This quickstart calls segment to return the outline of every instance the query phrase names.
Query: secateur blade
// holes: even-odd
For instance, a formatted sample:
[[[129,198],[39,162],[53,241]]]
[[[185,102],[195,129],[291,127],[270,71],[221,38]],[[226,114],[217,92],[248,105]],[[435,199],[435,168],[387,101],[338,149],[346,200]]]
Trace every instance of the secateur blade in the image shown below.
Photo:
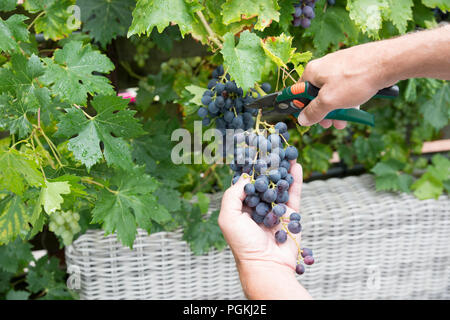
[[[279,93],[277,92],[273,92],[275,93],[268,94],[262,97],[255,100],[251,103],[246,106],[250,108],[256,108],[264,110],[262,111],[263,115],[271,113],[275,110],[274,106],[276,101],[276,99]]]

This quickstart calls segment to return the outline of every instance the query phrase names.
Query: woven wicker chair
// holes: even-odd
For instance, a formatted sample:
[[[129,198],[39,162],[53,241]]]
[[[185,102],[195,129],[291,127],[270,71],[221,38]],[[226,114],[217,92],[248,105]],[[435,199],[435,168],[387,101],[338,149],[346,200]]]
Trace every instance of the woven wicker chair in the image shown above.
[[[375,192],[373,177],[369,175],[342,179],[332,179],[304,184],[301,211],[303,224],[302,245],[314,249],[315,265],[307,267],[307,272],[298,278],[315,299],[450,299],[450,197],[443,196],[438,200],[419,201],[410,195],[381,192]],[[232,254],[229,249],[221,251],[211,250],[207,255],[193,256],[185,242],[181,240],[181,231],[168,233],[162,232],[148,236],[145,231],[139,230],[133,251],[122,246],[114,235],[106,236],[99,230],[91,230],[77,239],[72,245],[66,248],[66,259],[70,276],[67,284],[78,290],[82,299],[244,299]],[[220,205],[221,194],[212,195],[210,210],[216,210]]]

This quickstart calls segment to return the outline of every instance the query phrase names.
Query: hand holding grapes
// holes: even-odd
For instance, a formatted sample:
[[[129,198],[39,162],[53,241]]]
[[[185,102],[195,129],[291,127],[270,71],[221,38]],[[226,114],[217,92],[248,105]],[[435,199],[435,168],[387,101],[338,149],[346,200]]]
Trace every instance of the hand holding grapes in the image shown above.
[[[294,272],[296,265],[298,250],[296,242],[289,235],[284,243],[276,243],[275,234],[281,228],[280,224],[272,228],[267,228],[256,223],[250,216],[252,210],[242,203],[246,196],[244,189],[245,185],[249,183],[251,179],[241,176],[239,180],[225,192],[222,201],[221,211],[219,217],[219,225],[234,255],[245,293],[249,298],[262,299],[297,299],[310,298],[309,294],[295,279]],[[295,178],[289,190],[289,200],[286,207],[286,211],[282,218],[288,219],[293,212],[298,212],[300,208],[300,198],[302,183],[302,167],[292,159],[290,173]],[[297,244],[300,239],[300,233],[292,235],[297,238]],[[283,286],[282,292],[276,290],[276,286]],[[276,292],[276,296],[271,295]]]

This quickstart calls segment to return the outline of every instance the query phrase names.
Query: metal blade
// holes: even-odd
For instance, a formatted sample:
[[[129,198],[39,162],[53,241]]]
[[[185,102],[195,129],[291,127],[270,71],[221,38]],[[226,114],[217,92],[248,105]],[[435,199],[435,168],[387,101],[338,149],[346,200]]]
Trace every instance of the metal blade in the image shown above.
[[[273,107],[277,96],[278,96],[278,92],[276,92],[264,96],[255,100],[251,103],[246,106],[250,108],[255,108],[264,109]]]

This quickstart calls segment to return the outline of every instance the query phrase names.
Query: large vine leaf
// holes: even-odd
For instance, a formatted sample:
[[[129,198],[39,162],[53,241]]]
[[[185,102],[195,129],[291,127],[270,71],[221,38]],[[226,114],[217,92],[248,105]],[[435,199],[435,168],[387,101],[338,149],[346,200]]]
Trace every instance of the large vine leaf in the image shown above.
[[[426,6],[434,9],[434,8],[438,7],[441,10],[445,12],[450,10],[450,2],[447,0],[422,0],[422,3]]]
[[[223,23],[228,24],[239,21],[242,19],[247,19],[258,15],[258,20],[254,28],[258,30],[263,30],[270,25],[272,21],[279,21],[279,7],[276,0],[227,0],[223,5]]]
[[[11,196],[6,197],[0,201],[0,245],[4,245],[20,236],[23,240],[30,228],[28,223],[29,221],[29,216],[26,209],[24,202],[20,196]]]
[[[234,35],[228,32],[224,37],[224,42],[223,49],[221,50],[224,60],[224,64],[232,78],[236,81],[237,85],[241,87],[245,92],[261,79],[266,57],[264,51],[261,47],[260,43],[260,39],[257,35],[247,30],[241,33],[238,45],[235,45]]]
[[[19,50],[19,46],[18,41],[27,42],[30,40],[28,39],[29,33],[27,27],[23,22],[29,18],[27,16],[15,14],[5,21],[0,16],[0,53],[5,52],[10,53]]]
[[[14,242],[7,245],[0,246],[0,270],[1,270],[15,274],[22,270],[29,265],[30,262],[34,260],[31,250],[32,246],[30,243],[22,241],[21,239],[16,239]]]
[[[149,35],[154,27],[157,27],[159,33],[162,33],[165,28],[170,24],[173,23],[178,25],[182,35],[193,31],[192,26],[196,22],[193,13],[201,7],[196,3],[183,0],[138,0],[136,7],[133,11],[133,20],[128,32],[128,37],[134,34],[138,34],[139,35],[145,33]]]
[[[83,23],[83,31],[87,31],[94,40],[99,42],[103,48],[118,36],[125,36],[132,21],[132,10],[136,2],[132,0],[99,0],[95,1],[89,0],[77,0],[77,5],[80,6],[81,15],[81,19]]]
[[[116,231],[118,238],[123,244],[132,248],[136,235],[138,226],[150,232],[152,228],[152,221],[160,223],[170,220],[171,217],[165,208],[158,204],[158,200],[153,194],[158,187],[158,182],[150,176],[144,173],[144,167],[139,167],[129,171],[118,171],[116,175],[111,179],[111,185],[116,189],[112,192],[103,189],[99,194],[94,210],[92,212],[93,217],[92,222],[101,224],[107,235]]]
[[[442,128],[449,123],[450,115],[450,87],[446,81],[433,96],[430,100],[420,106],[419,111],[423,116],[425,122],[429,124],[433,127],[438,130]]]
[[[11,11],[15,9],[17,4],[17,0],[2,0],[0,3],[0,11]]]
[[[43,176],[38,169],[37,163],[28,155],[26,153],[20,152],[12,148],[8,150],[4,150],[0,149],[0,191],[2,188],[22,196],[26,186],[37,187],[43,184]]]
[[[70,137],[77,135],[69,140],[68,149],[74,153],[75,158],[85,164],[88,170],[101,159],[104,157],[106,161],[109,165],[113,164],[128,170],[132,164],[130,147],[123,138],[132,138],[138,136],[143,133],[142,128],[137,119],[133,117],[136,111],[126,110],[128,105],[128,101],[116,96],[96,96],[92,101],[92,106],[97,112],[96,116],[87,118],[80,109],[74,108],[68,109],[66,114],[61,117],[57,133],[59,136]],[[103,142],[103,150],[99,144]]]
[[[62,195],[70,194],[71,190],[69,181],[57,181],[53,182],[46,180],[41,190],[40,195],[33,214],[31,222],[33,224],[37,221],[41,211],[41,208],[44,207],[44,211],[49,215],[53,213],[57,210],[61,210],[61,205],[64,200]]]
[[[284,32],[288,32],[289,28],[292,24],[293,17],[292,15],[295,11],[295,9],[294,4],[298,2],[297,0],[278,0],[278,1],[280,8],[279,12],[280,12],[279,22],[278,22],[281,28]]]
[[[426,172],[417,180],[414,183],[411,187],[412,190],[414,190],[414,195],[421,200],[433,198],[438,199],[442,193],[444,189],[444,183],[450,179],[450,160],[447,158],[439,154],[432,157],[432,164],[428,167]]]
[[[36,33],[43,33],[45,39],[58,40],[70,34],[74,30],[78,29],[80,25],[80,21],[76,20],[76,17],[72,15],[69,7],[75,4],[75,0],[28,0],[24,2],[24,8],[31,13],[39,13],[39,15],[36,19],[34,26]]]
[[[347,45],[352,44],[358,36],[359,32],[354,23],[350,18],[348,13],[344,8],[337,6],[328,6],[324,13],[323,7],[324,3],[318,3],[315,11],[317,16],[311,21],[311,26],[306,30],[305,35],[312,37],[313,43],[319,54],[325,53],[329,48],[336,49],[338,48],[340,43],[347,44]]]
[[[44,84],[51,86],[52,91],[57,94],[64,100],[70,103],[85,105],[87,100],[87,94],[113,94],[114,91],[107,78],[102,76],[93,75],[94,72],[108,73],[114,69],[113,63],[109,60],[107,56],[92,48],[90,44],[84,45],[79,41],[70,41],[61,49],[57,49],[54,54],[54,60],[47,58],[44,60],[47,65],[46,72],[40,79]]]
[[[389,5],[389,9],[387,10],[387,14],[388,19],[392,21],[395,26],[396,26],[400,33],[405,33],[408,21],[413,19],[413,15],[412,8],[414,4],[412,0],[388,0]]]
[[[403,163],[394,159],[389,159],[389,160],[382,162],[377,163],[371,170],[376,176],[376,189],[377,191],[381,190],[400,191],[408,193],[413,180],[412,176],[399,172],[405,167],[405,163]]]
[[[367,32],[369,36],[374,38],[378,38],[378,32],[382,25],[383,15],[383,11],[388,8],[388,4],[386,0],[349,0],[347,3],[347,10],[349,10],[349,14],[351,19],[360,27],[363,33]]]

